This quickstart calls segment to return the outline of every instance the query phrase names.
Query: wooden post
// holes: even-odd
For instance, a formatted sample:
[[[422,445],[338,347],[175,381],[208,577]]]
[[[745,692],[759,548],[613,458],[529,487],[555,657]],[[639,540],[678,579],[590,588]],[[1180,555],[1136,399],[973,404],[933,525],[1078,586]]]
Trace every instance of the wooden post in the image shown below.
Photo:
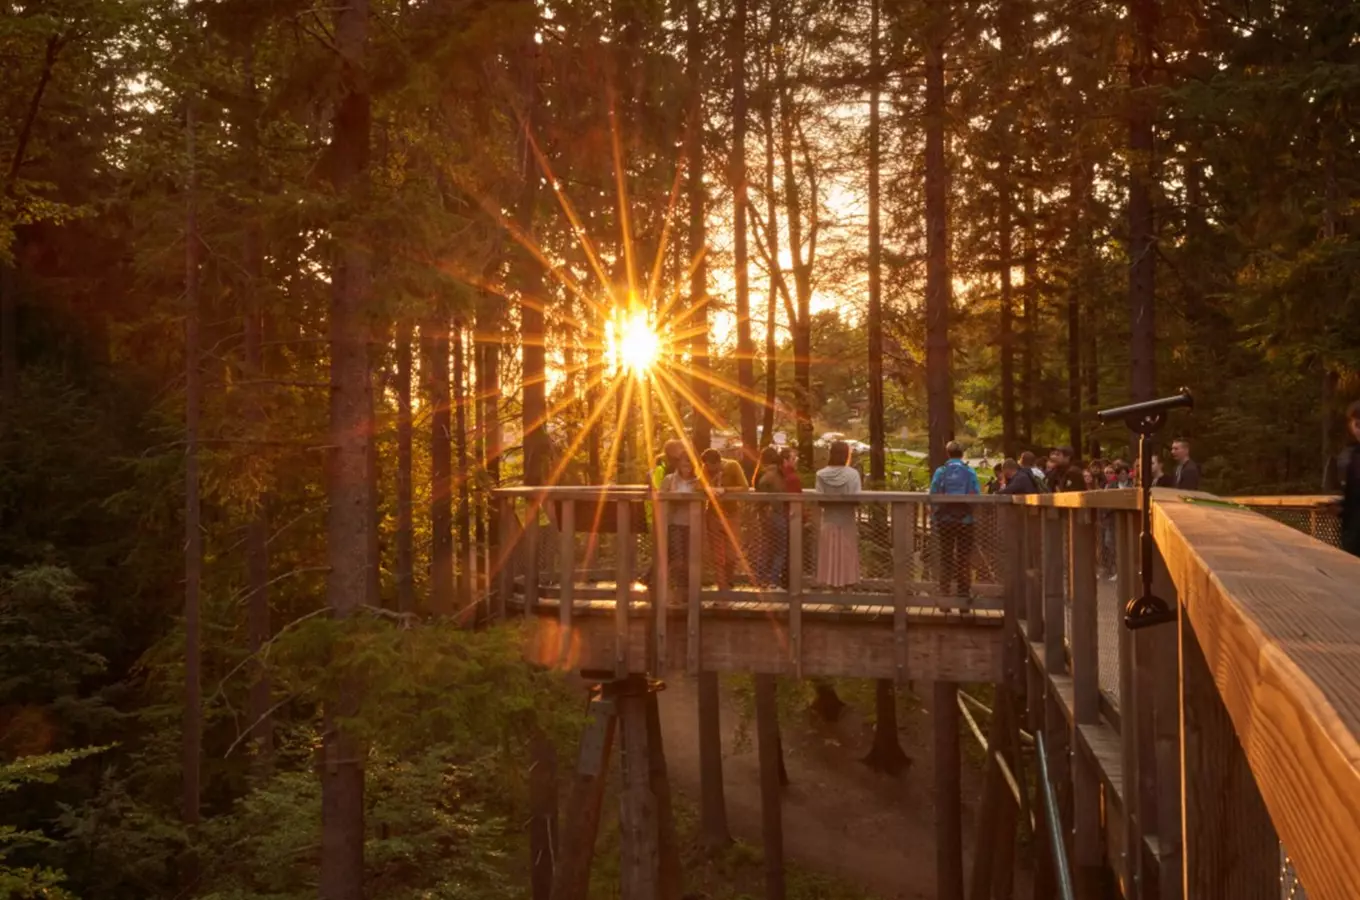
[[[1124,828],[1124,871],[1129,883],[1124,885],[1124,895],[1131,900],[1140,900],[1151,895],[1150,887],[1143,875],[1143,813],[1139,788],[1140,776],[1137,664],[1137,643],[1134,633],[1122,625],[1123,607],[1139,591],[1138,536],[1139,523],[1136,513],[1121,511],[1116,514],[1116,558],[1119,600],[1121,605],[1119,636],[1119,700],[1121,724],[1121,759],[1123,776]]]
[[[681,900],[683,873],[681,863],[661,727],[657,691],[662,686],[658,685],[647,692],[646,703],[651,788],[657,805],[660,893],[661,900]]]
[[[628,673],[629,661],[627,657],[629,630],[629,613],[632,579],[632,556],[630,549],[632,540],[631,519],[631,502],[625,498],[617,503],[617,516],[616,549],[618,570],[616,588],[615,627],[615,654],[616,676],[623,679]]]
[[[530,842],[532,895],[535,900],[550,900],[554,875],[555,862],[558,851],[558,823],[556,767],[556,754],[552,743],[535,724],[530,740],[532,764],[529,781],[531,808]]]
[[[670,552],[668,528],[670,504],[659,499],[654,502],[655,554],[651,591],[655,628],[654,658],[649,668],[652,673],[659,676],[664,674],[667,657],[667,629],[670,592]]]
[[[1279,900],[1279,840],[1187,612],[1182,606],[1179,617],[1181,737],[1181,770],[1184,774],[1184,824],[1183,874],[1184,896],[1193,900]]]
[[[1148,631],[1145,646],[1149,649],[1152,689],[1157,800],[1156,807],[1157,858],[1159,874],[1158,897],[1162,900],[1182,900],[1182,871],[1179,669],[1179,636],[1176,629],[1164,624]],[[1154,554],[1153,591],[1173,608],[1179,607],[1176,590],[1160,552]]]
[[[1068,582],[1071,601],[1071,646],[1074,704],[1070,743],[1073,748],[1073,847],[1074,881],[1078,898],[1096,900],[1102,893],[1103,842],[1100,825],[1100,777],[1093,760],[1080,749],[1077,732],[1080,725],[1097,725],[1100,720],[1099,647],[1098,603],[1096,561],[1099,543],[1097,515],[1087,508],[1070,513],[1070,531]]]
[[[964,900],[964,883],[962,851],[961,767],[959,735],[958,686],[955,682],[937,681],[934,686],[935,807],[937,838],[937,900]]]
[[[561,527],[559,548],[560,590],[559,621],[560,626],[559,665],[565,665],[569,656],[573,624],[574,604],[575,572],[575,501],[570,498],[561,502],[559,520]]]
[[[1025,634],[1021,637],[1025,642],[1023,655],[1027,676],[1027,724],[1032,732],[1037,732],[1043,724],[1044,679],[1038,668],[1030,662],[1029,644],[1043,641],[1045,628],[1041,574],[1045,534],[1042,525],[1044,508],[1027,509],[1025,526],[1026,536],[1025,605]]]
[[[804,528],[803,501],[799,500],[790,503],[788,555],[788,580],[790,631],[790,649],[795,677],[801,680],[803,676],[802,631],[802,619]]]
[[[508,496],[502,496],[497,500],[498,512],[497,518],[498,534],[497,546],[499,565],[497,576],[497,589],[492,618],[497,621],[504,621],[514,586],[513,545],[512,541],[513,499]]]
[[[627,900],[661,900],[658,804],[652,788],[651,759],[647,714],[648,690],[645,676],[634,675],[627,678],[618,698],[618,713],[621,738],[620,843],[620,893]]]
[[[978,826],[969,891],[969,900],[988,900],[993,897],[1009,897],[1010,889],[1002,886],[1013,884],[1012,870],[1015,841],[1017,803],[1002,773],[1001,762],[1005,758],[1007,697],[1008,687],[1002,682],[995,685],[993,713],[986,744],[983,749],[986,755],[983,793],[977,817]]]
[[[688,567],[688,614],[687,671],[694,676],[700,673],[702,593],[702,567],[703,553],[706,537],[704,530],[703,506],[701,502],[694,501],[687,504],[690,527],[690,538]]]
[[[608,762],[615,734],[616,709],[612,685],[606,685],[591,703],[591,718],[581,736],[576,770],[567,805],[566,821],[570,825],[562,833],[560,843],[561,849],[554,875],[552,900],[587,900],[591,867],[607,782]]]
[[[765,866],[766,900],[785,900],[785,886],[780,777],[780,748],[775,675],[755,674],[754,679],[762,818],[762,834]]]
[[[896,685],[903,686],[909,680],[907,642],[907,607],[910,588],[911,574],[908,570],[911,554],[912,527],[914,520],[914,509],[911,503],[893,503],[891,510],[893,586],[893,621],[896,670]]]
[[[1068,674],[1066,635],[1066,578],[1065,558],[1071,555],[1068,547],[1069,529],[1065,520],[1074,515],[1075,511],[1050,508],[1043,512],[1042,588],[1044,607],[1044,668],[1047,676],[1045,681],[1044,728],[1047,743],[1049,776],[1052,780],[1060,817],[1060,833],[1068,834],[1068,822],[1061,820],[1068,812],[1071,778],[1069,724],[1060,699],[1055,691],[1054,680]]]
[[[522,544],[524,556],[524,613],[526,617],[532,615],[539,597],[540,565],[539,550],[541,537],[540,520],[542,498],[535,497],[530,499],[526,505],[526,515]]]

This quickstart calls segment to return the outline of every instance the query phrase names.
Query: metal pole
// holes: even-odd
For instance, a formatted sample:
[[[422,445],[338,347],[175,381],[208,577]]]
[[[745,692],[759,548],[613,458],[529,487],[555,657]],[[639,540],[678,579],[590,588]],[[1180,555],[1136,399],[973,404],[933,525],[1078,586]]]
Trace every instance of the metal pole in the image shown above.
[[[1047,754],[1042,732],[1035,734],[1038,744],[1039,776],[1046,812],[1045,818],[1049,841],[1052,848],[1060,895],[1063,900],[1074,900],[1074,889],[1068,865],[1066,850],[1063,839],[1060,815],[1049,778]]]

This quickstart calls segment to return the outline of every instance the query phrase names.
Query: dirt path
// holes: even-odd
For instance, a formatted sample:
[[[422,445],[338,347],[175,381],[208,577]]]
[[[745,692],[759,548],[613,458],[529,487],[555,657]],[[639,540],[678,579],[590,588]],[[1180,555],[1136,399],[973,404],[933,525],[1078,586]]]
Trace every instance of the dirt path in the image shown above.
[[[875,774],[858,761],[870,746],[871,730],[854,710],[847,709],[840,722],[826,726],[809,713],[804,724],[785,727],[783,737],[790,785],[785,791],[783,808],[786,857],[814,870],[837,876],[886,900],[932,900],[936,897],[933,786],[930,711],[917,709],[901,721],[902,746],[914,761],[908,772],[896,778]],[[730,826],[735,836],[757,847],[761,844],[759,777],[753,734],[744,742],[736,737],[740,717],[731,697],[724,692],[722,714],[725,789]],[[693,680],[675,676],[660,697],[663,735],[673,788],[697,805],[699,793],[699,762],[697,740],[697,692]],[[973,820],[982,780],[979,771],[965,760],[963,768],[965,873],[971,856]]]

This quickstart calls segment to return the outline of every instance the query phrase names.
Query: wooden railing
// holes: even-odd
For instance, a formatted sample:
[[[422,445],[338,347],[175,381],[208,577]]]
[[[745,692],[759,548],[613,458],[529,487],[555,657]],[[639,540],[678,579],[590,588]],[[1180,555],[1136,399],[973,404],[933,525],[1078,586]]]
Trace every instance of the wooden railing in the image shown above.
[[[1312,900],[1352,900],[1360,891],[1360,562],[1287,525],[1208,495],[1162,490],[1153,493],[1154,591],[1179,611],[1179,623],[1131,632],[1117,624],[1123,600],[1134,595],[1137,573],[1138,498],[1132,491],[1025,498],[1025,563],[1015,592],[1014,653],[1026,676],[1009,681],[1013,690],[1025,692],[1029,727],[1045,735],[1078,897],[1098,895],[1101,870],[1108,863],[1128,898],[1279,898],[1280,846],[1283,841]],[[1113,522],[1117,592],[1094,578],[1092,549]],[[1117,687],[1100,683],[1110,653],[1118,658]],[[1277,507],[1312,505],[1322,515],[1327,506],[1278,500]]]

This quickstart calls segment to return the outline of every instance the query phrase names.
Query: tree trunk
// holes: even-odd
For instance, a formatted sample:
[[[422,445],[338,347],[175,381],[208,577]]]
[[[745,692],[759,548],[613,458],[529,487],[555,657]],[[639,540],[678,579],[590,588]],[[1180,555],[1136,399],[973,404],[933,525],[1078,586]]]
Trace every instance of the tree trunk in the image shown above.
[[[880,25],[880,0],[870,0],[870,83],[868,143],[868,378],[870,465],[870,481],[873,488],[882,489],[886,486],[886,442],[883,364],[883,305],[881,275],[882,244],[880,215],[881,123],[880,101],[882,89],[882,71]]]
[[[781,785],[780,772],[782,755],[779,737],[776,682],[775,676],[756,674],[754,678],[755,705],[762,818],[762,838],[765,873],[765,900],[783,900],[786,894],[785,885]]]
[[[546,428],[546,397],[543,269],[532,252],[522,246],[513,257],[514,282],[519,295],[522,363],[522,420],[525,484],[538,485],[545,483],[549,469],[551,445]],[[523,143],[518,154],[522,162],[520,173],[520,193],[516,218],[521,234],[531,241],[540,181],[533,156],[528,150],[538,102],[537,79],[537,45],[531,28],[521,62],[522,95],[524,106]]]
[[[330,450],[327,491],[329,506],[327,533],[329,606],[337,619],[351,616],[363,606],[367,589],[366,550],[370,517],[367,476],[369,378],[365,320],[369,303],[367,243],[357,231],[357,223],[340,221],[337,225],[335,266],[330,307]],[[322,900],[362,900],[364,893],[364,747],[338,723],[359,712],[360,686],[351,679],[343,679],[336,697],[326,705],[321,766],[322,818],[319,891]],[[340,196],[363,197],[369,157],[370,103],[365,73],[368,17],[368,0],[345,0],[336,13],[334,33],[342,64],[340,97],[333,122],[334,188]]]
[[[810,308],[811,290],[812,246],[808,247],[808,259],[804,259],[802,224],[802,206],[793,158],[795,137],[793,98],[789,85],[786,55],[780,55],[776,70],[780,96],[780,138],[787,223],[796,296],[795,316],[790,324],[794,351],[794,402],[800,466],[806,471],[814,469],[811,379],[811,319]]]
[[[689,379],[695,402],[691,418],[695,450],[701,451],[711,444],[710,384],[706,379],[710,367],[708,352],[708,312],[706,242],[706,191],[703,181],[704,159],[704,129],[702,68],[708,59],[703,39],[702,16],[699,0],[686,0],[685,11],[686,45],[686,71],[689,106],[684,152],[687,160],[686,184],[689,219],[688,242],[692,263],[689,288],[691,312],[688,322],[695,333],[690,345],[691,365],[696,373]]]
[[[366,430],[368,437],[366,453],[367,463],[365,478],[368,490],[368,525],[366,535],[366,579],[365,604],[375,608],[382,607],[381,588],[382,547],[381,542],[381,471],[377,437],[379,432],[378,407],[385,384],[385,378],[379,366],[382,352],[391,339],[386,323],[379,322],[375,326],[365,348],[369,375],[368,390],[365,400]]]
[[[472,599],[471,569],[474,556],[471,550],[470,487],[469,452],[467,436],[467,384],[466,361],[464,349],[465,331],[463,319],[455,319],[453,339],[453,388],[454,418],[453,429],[457,463],[456,479],[458,495],[455,521],[459,552],[456,587],[456,608],[460,621],[474,622],[466,618],[471,611]]]
[[[1067,357],[1068,417],[1069,443],[1075,453],[1080,454],[1082,450],[1082,412],[1081,401],[1083,372],[1081,362],[1081,299],[1082,284],[1080,269],[1078,264],[1077,276],[1069,287],[1067,302]],[[1074,229],[1078,229],[1082,226],[1077,222]]]
[[[933,0],[925,66],[926,80],[925,114],[926,130],[925,165],[925,201],[927,260],[926,287],[926,374],[929,429],[929,463],[932,468],[945,462],[945,443],[954,437],[954,406],[949,328],[952,300],[949,254],[948,215],[949,170],[945,152],[946,108],[945,55],[949,30],[950,8],[944,0]]]
[[[192,97],[186,101],[186,150],[189,172],[186,194],[185,227],[185,540],[184,548],[185,582],[184,626],[185,630],[185,702],[182,739],[182,821],[192,827],[199,823],[201,786],[200,778],[202,727],[200,616],[200,595],[203,560],[201,516],[199,440],[202,395],[199,278],[199,239],[197,229],[195,119],[194,101]]]
[[[1021,427],[1023,444],[1028,447],[1032,445],[1036,419],[1038,365],[1036,340],[1038,324],[1038,269],[1034,211],[1033,168],[1029,165],[1027,173],[1029,183],[1024,186],[1024,245],[1022,262],[1024,283],[1023,290],[1022,370],[1023,394]]]
[[[754,348],[751,335],[747,237],[747,201],[748,192],[745,147],[747,126],[746,67],[747,0],[735,0],[731,38],[732,84],[732,118],[731,183],[733,194],[733,248],[737,345],[737,381],[742,395],[739,399],[741,434],[745,467],[748,474],[753,470],[758,451],[754,394]]]
[[[397,324],[396,347],[397,398],[397,473],[396,477],[397,515],[395,542],[395,576],[397,592],[397,610],[402,613],[413,613],[415,609],[413,529],[413,485],[412,354],[411,339],[412,325],[408,319]]]
[[[1019,455],[1016,401],[1013,279],[1014,257],[1013,211],[1014,197],[1014,156],[1012,150],[1015,141],[1013,88],[1014,68],[1012,61],[1018,49],[1017,4],[1002,4],[998,13],[1002,72],[1003,99],[1000,169],[998,173],[998,265],[1000,285],[1000,300],[998,338],[1000,347],[1002,442],[1004,456],[1014,458]]]
[[[421,341],[422,357],[421,366],[431,410],[430,421],[430,458],[431,486],[430,501],[431,545],[429,586],[431,612],[441,616],[451,616],[454,612],[451,416],[451,407],[449,319],[444,315],[436,314],[427,320],[422,328]],[[442,303],[435,303],[442,310]]]
[[[878,679],[875,683],[875,724],[873,741],[870,751],[863,761],[869,768],[891,775],[898,774],[910,765],[911,760],[901,748],[898,733],[895,683],[888,679]]]
[[[774,75],[776,71],[773,56],[781,41],[781,20],[779,3],[771,4],[769,12],[769,27],[763,78],[761,115],[764,132],[764,190],[766,201],[765,219],[766,253],[770,267],[767,300],[765,409],[763,425],[764,443],[768,445],[772,443],[775,424],[775,409],[777,402],[778,368],[777,339],[778,299],[782,281],[779,260],[778,208],[775,179],[775,141],[774,128],[775,94]]]
[[[259,656],[271,635],[271,621],[269,592],[268,495],[261,491],[255,498],[255,507],[246,526],[247,612],[248,644],[252,659],[249,672],[250,684],[246,714],[252,728],[251,740],[259,770],[268,773],[272,760],[271,688],[268,671]],[[263,347],[265,324],[261,294],[264,282],[264,240],[257,207],[250,207],[244,238],[242,267],[244,276],[243,375],[247,382],[264,380],[266,376]],[[256,113],[258,97],[254,68],[254,50],[252,43],[246,47],[243,61],[245,93],[249,101],[242,119],[242,141],[249,173],[252,205],[258,202],[260,164]],[[266,427],[263,388],[257,387],[247,396],[244,414],[251,437],[261,438]]]
[[[720,850],[732,842],[725,805],[720,723],[720,703],[718,674],[712,671],[701,671],[698,675],[698,711],[701,788],[701,832],[705,846],[711,853]]]
[[[1129,225],[1129,291],[1131,330],[1130,343],[1130,384],[1132,399],[1138,401],[1153,399],[1156,390],[1155,345],[1156,334],[1154,321],[1156,241],[1153,195],[1155,173],[1154,144],[1154,105],[1147,93],[1153,79],[1157,0],[1128,0],[1129,17],[1134,30],[1132,55],[1129,65],[1130,99],[1129,118],[1130,178],[1128,205]]]

